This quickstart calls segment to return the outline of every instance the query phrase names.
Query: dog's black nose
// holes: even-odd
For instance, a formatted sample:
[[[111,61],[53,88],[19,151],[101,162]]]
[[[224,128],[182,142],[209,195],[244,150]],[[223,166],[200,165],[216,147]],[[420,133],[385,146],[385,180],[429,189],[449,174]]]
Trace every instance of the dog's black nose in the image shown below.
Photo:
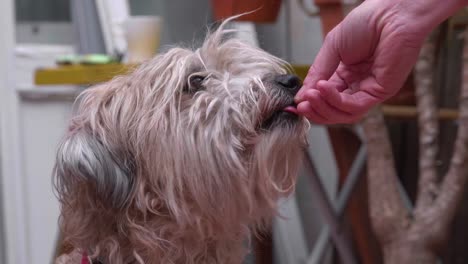
[[[285,75],[280,75],[276,76],[275,81],[285,89],[286,89],[292,93],[294,95],[298,92],[301,86],[301,81],[297,76],[289,74],[283,74]]]

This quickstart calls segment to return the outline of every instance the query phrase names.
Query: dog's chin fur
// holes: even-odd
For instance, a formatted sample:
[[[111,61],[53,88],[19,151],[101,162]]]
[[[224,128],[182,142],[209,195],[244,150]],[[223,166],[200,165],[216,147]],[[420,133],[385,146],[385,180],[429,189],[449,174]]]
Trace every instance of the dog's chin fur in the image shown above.
[[[244,240],[260,231],[276,213],[276,203],[279,198],[292,193],[302,156],[308,122],[300,117],[286,118],[281,115],[265,127],[264,122],[276,112],[292,102],[292,96],[280,88],[273,80],[274,76],[286,73],[287,64],[274,56],[231,38],[225,38],[227,32],[222,25],[219,29],[209,34],[201,48],[194,50],[173,48],[138,67],[133,72],[87,90],[79,96],[77,112],[71,121],[68,132],[59,147],[54,174],[55,186],[61,205],[61,228],[65,242],[77,252],[86,252],[90,257],[105,264],[154,263],[240,263],[247,252]],[[191,83],[190,78],[198,74],[205,78],[198,86]]]

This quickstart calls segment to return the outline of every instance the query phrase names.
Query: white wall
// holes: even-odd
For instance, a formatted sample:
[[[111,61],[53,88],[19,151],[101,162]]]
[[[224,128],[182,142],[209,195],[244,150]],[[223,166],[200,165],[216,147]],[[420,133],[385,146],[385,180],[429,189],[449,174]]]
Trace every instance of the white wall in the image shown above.
[[[33,91],[23,91],[21,94],[19,120],[21,144],[20,149],[22,154],[20,162],[23,168],[22,176],[24,180],[23,193],[25,216],[26,246],[29,258],[23,263],[37,264],[48,263],[51,259],[55,249],[56,239],[58,235],[57,221],[59,213],[58,203],[52,191],[51,174],[54,163],[54,159],[58,142],[63,135],[67,121],[70,117],[72,102],[61,96],[52,98],[51,94],[38,94]]]
[[[18,214],[14,202],[16,193],[14,189],[16,180],[15,177],[15,160],[16,152],[9,152],[12,148],[13,142],[17,140],[16,136],[9,129],[10,125],[15,125],[14,118],[9,110],[15,107],[15,99],[13,95],[12,88],[13,77],[11,74],[10,68],[13,63],[14,31],[13,6],[13,0],[2,0],[0,3],[0,9],[3,13],[0,17],[0,25],[2,25],[2,33],[0,36],[0,132],[1,149],[0,156],[2,164],[0,174],[1,178],[0,201],[2,204],[3,214],[2,229],[4,236],[0,237],[0,244],[3,250],[0,250],[1,258],[8,263],[21,263],[16,261],[17,253],[12,246],[18,241],[24,239],[19,228],[20,224],[15,221]]]

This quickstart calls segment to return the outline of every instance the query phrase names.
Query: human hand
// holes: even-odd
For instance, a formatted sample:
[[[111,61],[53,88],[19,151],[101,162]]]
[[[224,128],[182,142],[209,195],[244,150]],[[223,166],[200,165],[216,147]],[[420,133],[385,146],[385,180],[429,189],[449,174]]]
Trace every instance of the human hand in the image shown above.
[[[357,121],[373,106],[391,97],[401,88],[417,59],[422,43],[431,30],[447,16],[456,11],[460,4],[455,5],[456,1],[450,0],[454,4],[443,13],[440,8],[437,14],[430,13],[434,6],[441,4],[447,6],[451,3],[442,3],[438,0],[424,0],[425,2],[414,0],[389,1],[385,0],[367,0],[353,11],[336,27],[326,36],[324,43],[308,73],[303,86],[296,96],[297,111],[312,121],[319,124],[350,123]],[[423,7],[417,5],[422,3]]]

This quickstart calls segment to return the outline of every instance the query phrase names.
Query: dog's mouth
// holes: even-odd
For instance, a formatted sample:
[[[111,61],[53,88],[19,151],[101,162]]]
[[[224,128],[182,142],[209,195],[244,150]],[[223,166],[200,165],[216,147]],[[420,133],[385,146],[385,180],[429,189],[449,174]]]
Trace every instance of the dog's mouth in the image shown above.
[[[291,124],[299,120],[299,116],[297,110],[297,106],[293,101],[288,104],[280,105],[265,118],[260,127],[264,130],[269,130],[275,127],[285,125]]]

